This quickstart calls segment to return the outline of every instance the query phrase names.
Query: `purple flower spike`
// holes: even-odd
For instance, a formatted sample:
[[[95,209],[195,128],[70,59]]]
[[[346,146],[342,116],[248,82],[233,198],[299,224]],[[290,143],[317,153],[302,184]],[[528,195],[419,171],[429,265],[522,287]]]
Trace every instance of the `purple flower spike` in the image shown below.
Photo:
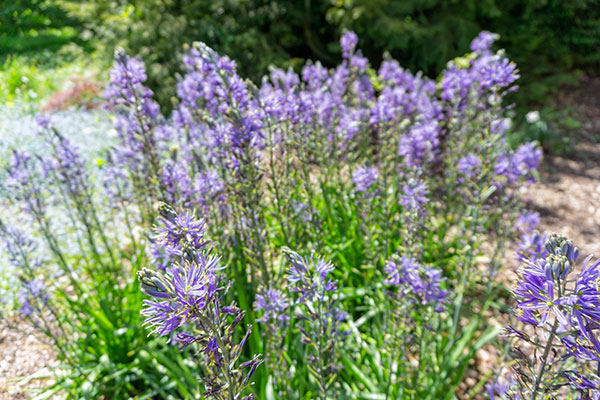
[[[271,322],[277,325],[281,325],[290,318],[284,313],[289,306],[286,296],[281,290],[275,289],[269,289],[263,293],[257,294],[254,309],[256,311],[264,311],[264,315],[257,322],[267,323]]]
[[[477,173],[481,162],[479,158],[476,154],[470,153],[458,160],[458,168],[461,174],[469,178],[474,177]]]
[[[301,311],[296,315],[297,323],[302,334],[302,342],[308,344],[306,358],[310,364],[310,371],[317,382],[327,382],[323,386],[319,385],[318,390],[325,394],[332,391],[337,369],[339,343],[346,333],[341,330],[341,325],[349,315],[337,305],[337,282],[327,277],[334,270],[333,265],[323,259],[305,258],[285,247],[283,251],[290,266],[288,272],[288,280],[290,284],[290,291],[299,295],[296,303]],[[329,343],[323,348],[319,348],[318,343]]]
[[[491,54],[491,47],[494,42],[499,38],[499,35],[486,31],[482,31],[471,43],[470,47],[472,51],[482,53],[480,54],[487,55]]]
[[[423,305],[431,305],[436,312],[441,312],[447,296],[447,292],[440,287],[445,280],[442,276],[440,271],[434,268],[425,266],[418,264],[414,258],[403,256],[400,258],[396,257],[390,260],[384,268],[387,277],[384,281],[385,284],[396,286],[399,290],[399,297],[406,297],[416,304]]]
[[[340,40],[342,51],[343,57],[347,59],[351,57],[355,50],[356,46],[358,42],[358,37],[354,32],[350,31],[344,31],[344,32]]]
[[[197,345],[205,356],[203,361],[207,374],[203,377],[206,387],[206,396],[222,400],[226,389],[227,398],[240,398],[250,383],[250,379],[261,361],[257,355],[247,363],[238,362],[251,331],[249,327],[241,342],[236,342],[235,329],[243,319],[245,313],[233,303],[228,305],[221,304],[229,286],[221,287],[219,260],[206,246],[203,221],[195,218],[190,212],[178,213],[170,206],[164,203],[159,206],[162,227],[155,229],[158,233],[157,244],[170,249],[176,248],[180,252],[173,252],[173,258],[162,271],[156,271],[145,268],[137,272],[142,291],[153,299],[144,301],[143,315],[147,317],[143,324],[149,328],[151,333],[161,336],[169,336],[183,347]],[[283,306],[280,300],[278,307]]]
[[[600,281],[600,260],[590,264],[591,255],[584,262],[581,272],[576,280],[568,276],[576,270],[575,265],[579,251],[568,238],[553,233],[546,240],[544,245],[546,256],[533,261],[523,258],[523,266],[514,294],[517,300],[516,313],[523,324],[534,326],[520,332],[511,328],[516,338],[536,347],[535,354],[544,354],[544,356],[531,358],[517,348],[512,350],[516,358],[515,374],[519,379],[516,391],[525,398],[535,398],[540,393],[547,394],[557,390],[562,386],[569,385],[573,391],[580,392],[581,399],[591,399],[590,395],[597,391],[599,382],[597,365],[600,361],[600,343],[597,338],[600,327],[600,291],[598,282]],[[576,363],[566,362],[571,357],[576,359]]]
[[[367,192],[370,188],[374,186],[379,178],[379,174],[378,170],[374,167],[360,167],[354,171],[352,176],[352,180],[355,186],[355,190],[362,193]]]

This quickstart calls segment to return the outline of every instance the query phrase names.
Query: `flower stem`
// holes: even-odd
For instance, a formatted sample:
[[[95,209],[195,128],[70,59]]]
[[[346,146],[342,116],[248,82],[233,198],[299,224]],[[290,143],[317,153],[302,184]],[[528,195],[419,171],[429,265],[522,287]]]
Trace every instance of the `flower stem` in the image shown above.
[[[531,400],[535,400],[537,397],[539,387],[547,364],[547,360],[552,346],[556,331],[558,327],[559,322],[557,318],[553,326],[542,358],[542,362],[538,371],[533,387],[531,396]]]

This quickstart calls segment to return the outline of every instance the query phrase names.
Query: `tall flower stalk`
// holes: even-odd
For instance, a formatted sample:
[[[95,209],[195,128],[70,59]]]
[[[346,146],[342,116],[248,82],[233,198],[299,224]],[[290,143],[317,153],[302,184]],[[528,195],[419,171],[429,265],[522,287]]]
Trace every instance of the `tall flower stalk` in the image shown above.
[[[325,400],[336,392],[335,382],[339,369],[338,361],[339,355],[339,345],[345,334],[341,325],[348,314],[336,303],[337,281],[329,277],[334,268],[332,264],[323,259],[303,258],[297,253],[285,248],[284,253],[289,264],[287,272],[287,279],[290,285],[290,291],[296,294],[296,317],[300,322],[299,328],[303,343],[307,345],[306,358],[309,364],[309,372],[315,381],[318,393],[318,398]]]
[[[252,376],[262,361],[259,356],[254,356],[251,360],[241,363],[239,359],[251,332],[250,326],[240,341],[236,340],[235,330],[246,314],[232,303],[228,305],[224,303],[228,287],[221,284],[219,260],[211,251],[204,237],[204,222],[187,212],[179,214],[171,207],[163,203],[159,207],[162,226],[156,229],[156,240],[174,258],[164,271],[145,268],[138,273],[142,291],[154,299],[144,301],[146,307],[142,312],[147,318],[144,324],[151,329],[151,333],[161,336],[168,336],[184,348],[194,343],[204,356],[202,362],[207,373],[202,378],[206,384],[206,396],[220,400],[253,399],[252,394],[243,397]]]
[[[524,258],[519,280],[514,292],[517,302],[515,311],[523,328],[507,327],[507,335],[515,338],[516,344],[511,353],[515,360],[512,372],[516,381],[506,392],[506,397],[534,400],[547,397],[556,398],[567,389],[580,394],[581,399],[597,398],[600,393],[600,379],[598,372],[600,345],[598,338],[600,295],[598,280],[600,276],[600,261],[591,262],[591,256],[584,261],[581,271],[575,279],[569,277],[575,270],[579,251],[570,240],[557,234],[551,234],[545,242],[545,247],[548,253],[544,259],[533,261]]]

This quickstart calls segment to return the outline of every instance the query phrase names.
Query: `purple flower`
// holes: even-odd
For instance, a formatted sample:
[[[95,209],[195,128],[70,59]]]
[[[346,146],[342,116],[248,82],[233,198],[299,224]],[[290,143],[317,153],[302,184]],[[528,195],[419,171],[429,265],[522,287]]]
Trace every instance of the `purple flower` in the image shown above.
[[[432,160],[436,152],[439,141],[438,137],[439,129],[437,121],[432,121],[420,124],[413,127],[407,135],[402,136],[398,150],[398,155],[405,157],[406,166],[414,167],[420,167],[426,162]]]
[[[141,113],[155,119],[160,111],[158,104],[151,99],[152,95],[152,91],[143,85],[147,78],[144,64],[140,59],[128,57],[122,50],[116,50],[115,53],[113,67],[110,72],[110,83],[105,92],[106,99],[110,101],[112,105],[135,105]]]
[[[29,153],[13,150],[10,157],[8,166],[6,168],[3,182],[4,188],[8,198],[19,205],[29,214],[39,217],[45,214],[47,200],[46,195],[48,187],[46,173],[47,169],[43,168],[39,159],[34,158]]]
[[[163,203],[159,208],[165,228],[159,228],[159,243],[169,246],[179,246],[185,256],[174,261],[163,271],[156,271],[146,268],[137,272],[142,291],[154,299],[144,301],[143,315],[147,317],[144,323],[153,333],[160,336],[169,335],[184,347],[194,344],[200,346],[200,352],[204,354],[205,383],[207,396],[219,399],[224,398],[223,391],[227,388],[228,397],[240,399],[261,360],[257,357],[245,363],[238,362],[251,331],[249,327],[241,341],[236,342],[235,329],[243,319],[245,313],[233,304],[225,306],[221,303],[228,287],[220,287],[218,258],[205,248],[203,222],[194,218],[193,214],[186,212],[180,215],[171,207]]]
[[[473,76],[472,72],[466,69],[455,67],[457,66],[452,66],[443,72],[441,83],[441,90],[442,88],[441,98],[446,101],[457,100],[465,100],[472,87],[476,77]]]
[[[264,292],[257,294],[254,306],[255,311],[264,311],[263,316],[257,320],[258,322],[267,323],[271,322],[276,325],[279,326],[290,318],[285,313],[288,307],[288,302],[286,296],[281,290],[275,289],[269,289]]]
[[[196,195],[196,200],[204,209],[208,208],[210,204],[218,203],[223,201],[225,197],[224,191],[225,187],[221,178],[215,170],[211,169],[196,174],[192,192],[195,197]]]
[[[148,294],[158,299],[165,299],[157,301],[144,300],[146,307],[142,312],[147,318],[143,324],[152,327],[151,332],[161,336],[171,334],[174,330],[190,321],[194,321],[197,317],[197,313],[203,313],[212,302],[217,293],[217,282],[215,273],[218,268],[218,258],[211,256],[207,257],[201,257],[196,261],[182,265],[172,265],[165,274],[144,269],[139,274],[143,290]]]
[[[509,86],[520,77],[516,65],[508,60],[507,58],[503,58],[497,61],[489,63],[483,67],[480,72],[481,74],[481,84],[482,88],[487,89],[493,88],[496,90],[501,88],[505,88]]]
[[[379,174],[378,170],[374,167],[360,167],[356,169],[352,175],[352,180],[355,186],[355,190],[362,193],[366,192],[373,187],[379,178]]]
[[[441,312],[447,296],[447,292],[440,287],[445,280],[441,275],[441,271],[434,268],[421,265],[413,258],[402,256],[403,257],[390,260],[384,268],[387,277],[384,281],[385,284],[396,286],[400,289],[400,297],[408,296],[413,301],[421,305],[432,305],[436,312]]]
[[[560,324],[560,328],[565,329],[571,325],[571,321],[565,313],[568,309],[572,309],[573,320],[577,320],[581,334],[589,340],[590,336],[587,329],[589,323],[599,321],[600,313],[594,310],[597,304],[598,293],[593,282],[597,279],[599,262],[587,268],[587,259],[572,295],[568,296],[563,282],[568,274],[572,272],[578,255],[578,251],[570,240],[553,233],[545,242],[545,247],[548,253],[545,259],[539,260],[535,263],[527,259],[523,259],[524,267],[521,273],[521,278],[513,292],[517,299],[517,312],[520,317],[521,321],[542,327],[552,314]]]
[[[49,300],[49,291],[44,282],[44,273],[42,270],[43,263],[37,254],[38,246],[34,239],[14,227],[5,225],[0,219],[0,238],[2,246],[0,250],[4,250],[5,255],[14,268],[19,280],[19,289],[17,293],[17,298],[22,316],[32,318],[37,314],[43,312]]]
[[[535,270],[533,271],[526,268],[523,273],[523,280],[517,283],[517,287],[513,292],[517,298],[517,307],[518,313],[524,318],[519,319],[524,322],[531,322],[531,315],[533,315],[538,326],[543,326],[547,322],[550,315],[554,315],[560,322],[565,327],[569,325],[569,321],[559,307],[561,303],[560,299],[556,298],[554,282],[539,274]]]
[[[494,41],[495,41],[500,37],[497,34],[486,31],[482,31],[471,43],[470,47],[472,51],[480,53],[484,55],[488,55],[492,53],[490,49]]]
[[[316,271],[319,275],[320,281],[325,282],[329,273],[333,271],[334,269],[333,265],[330,263],[322,259],[318,259],[314,265],[314,267]]]
[[[400,198],[400,203],[408,210],[414,210],[418,215],[422,215],[425,211],[425,207],[429,200],[427,196],[429,194],[429,190],[425,182],[413,179],[410,179],[402,188],[402,192]]]
[[[522,144],[513,154],[502,154],[497,158],[494,169],[495,173],[500,177],[503,177],[509,183],[515,182],[520,178],[526,178],[530,181],[533,181],[533,173],[537,168],[542,154],[542,150],[538,149],[531,143]],[[502,186],[500,181],[496,184]]]
[[[145,67],[141,60],[129,57],[121,50],[116,50],[113,67],[111,71],[111,80],[105,92],[109,107],[115,112],[114,125],[120,143],[111,152],[111,166],[113,170],[120,169],[127,171],[135,185],[134,193],[140,197],[149,197],[151,201],[166,197],[166,190],[162,185],[164,180],[162,175],[163,171],[160,153],[168,147],[168,128],[158,128],[164,120],[160,112],[160,107],[152,98],[153,92],[143,85],[146,79]]]
[[[519,217],[518,222],[517,220],[517,225],[520,230],[524,232],[531,232],[538,226],[540,219],[539,213],[535,212],[524,211]]]
[[[520,146],[511,158],[511,169],[515,172],[512,172],[520,176],[527,176],[538,167],[540,159],[542,155],[542,151],[534,146],[532,143],[527,143]]]
[[[194,136],[194,141],[212,143],[210,158],[217,161],[225,168],[237,168],[241,159],[245,159],[249,156],[248,152],[254,152],[263,146],[263,127],[265,114],[258,101],[250,91],[247,84],[236,72],[235,63],[228,58],[220,55],[203,43],[196,43],[194,47],[183,57],[188,71],[178,85],[177,91],[182,103],[174,115],[174,119],[183,127],[187,127]]]
[[[368,61],[367,58],[363,57],[360,51],[360,50],[350,58],[350,65],[360,72],[365,73],[368,65]]]
[[[600,389],[600,381],[593,381],[587,378],[581,374],[575,371],[564,371],[561,375],[566,378],[570,385],[576,390],[581,391],[596,390]],[[584,398],[591,399],[589,396]]]
[[[46,114],[40,114],[36,115],[35,120],[38,126],[43,129],[49,129],[51,126],[51,122],[50,117]]]
[[[567,351],[566,356],[571,357],[573,356],[580,360],[587,361],[593,361],[600,362],[600,354],[598,351],[599,349],[592,345],[590,345],[588,341],[584,340],[580,337],[573,338],[568,336],[561,338],[561,342]]]
[[[515,383],[514,380],[507,380],[499,377],[499,378],[486,385],[487,393],[488,391],[489,400],[505,400],[509,390],[511,386]]]
[[[186,211],[177,215],[171,207],[163,203],[160,207],[160,212],[162,216],[159,220],[162,224],[162,226],[155,228],[155,235],[154,240],[161,246],[175,249],[182,254],[188,246],[197,249],[204,249],[207,243],[204,238],[205,230],[205,222],[201,219],[197,219],[193,213]]]
[[[302,342],[308,345],[306,359],[317,381],[328,382],[317,389],[326,394],[331,390],[338,368],[337,364],[339,342],[346,333],[341,331],[341,323],[349,316],[337,304],[335,295],[337,291],[336,282],[327,277],[333,270],[333,266],[323,259],[305,258],[285,247],[283,251],[290,265],[287,277],[290,284],[290,291],[299,294],[297,304],[300,311],[296,314],[297,324],[302,336]],[[327,343],[326,347],[321,345]]]
[[[45,176],[51,176],[53,179],[52,183],[60,185],[63,191],[68,195],[74,206],[88,202],[90,197],[90,178],[86,170],[86,166],[85,162],[80,155],[77,146],[60,134],[57,130],[52,127],[49,117],[41,118],[40,130],[38,133],[43,136],[47,148],[39,158],[41,164],[40,165]]]
[[[358,42],[358,37],[354,32],[350,31],[344,31],[344,32],[340,40],[342,51],[343,57],[347,59],[353,54],[356,46]]]
[[[583,264],[582,271],[576,282],[574,293],[568,299],[567,304],[572,307],[572,313],[573,319],[577,321],[577,324],[582,335],[591,341],[596,339],[593,339],[588,327],[600,323],[600,288],[598,282],[600,282],[600,260],[590,264],[591,255],[586,258]]]
[[[21,315],[25,317],[29,317],[34,313],[42,312],[42,308],[48,303],[49,297],[45,284],[39,279],[34,278],[33,280],[23,282],[21,288],[18,293],[18,299],[19,299]]]
[[[332,264],[322,259],[307,258],[303,258],[296,253],[284,247],[285,254],[290,264],[287,274],[287,279],[291,286],[290,290],[300,294],[299,303],[317,301],[323,301],[327,293],[332,293],[337,291],[337,281],[327,277],[334,269]]]
[[[37,243],[32,238],[13,226],[5,225],[0,219],[0,238],[4,252],[12,266],[19,270],[26,270],[28,275],[32,275],[34,271],[41,266],[42,262],[36,254],[38,247]]]
[[[461,158],[458,162],[458,168],[461,173],[467,177],[473,177],[478,171],[481,162],[479,158],[476,154],[470,153]]]
[[[531,262],[535,263],[539,260],[546,258],[548,256],[548,252],[545,247],[546,236],[536,231],[531,232],[525,232],[522,234],[520,242],[518,242],[518,255],[521,262],[528,258]]]

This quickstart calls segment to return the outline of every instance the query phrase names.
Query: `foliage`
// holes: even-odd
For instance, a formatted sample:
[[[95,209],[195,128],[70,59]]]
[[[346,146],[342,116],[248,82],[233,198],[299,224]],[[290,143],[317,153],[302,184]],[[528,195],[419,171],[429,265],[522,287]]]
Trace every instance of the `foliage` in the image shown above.
[[[468,0],[456,2],[441,1],[407,1],[399,2],[350,0],[337,3],[328,13],[329,20],[357,31],[364,40],[362,45],[369,50],[368,57],[373,60],[384,49],[389,51],[411,69],[421,69],[430,74],[435,74],[444,67],[444,60],[457,56],[467,49],[470,38],[483,28],[497,33],[501,36],[499,43],[519,66],[524,78],[520,83],[522,95],[527,96],[520,102],[542,102],[549,92],[556,90],[561,83],[574,82],[573,76],[568,74],[576,67],[594,71],[598,65],[597,53],[593,50],[600,42],[600,9],[596,0],[588,0],[568,2],[552,1],[474,1]]]
[[[46,138],[46,147],[37,159],[23,152],[13,152],[5,177],[3,195],[17,206],[39,233],[39,237],[33,238],[14,226],[0,224],[0,232],[9,261],[14,265],[20,285],[18,296],[21,315],[28,319],[41,337],[57,350],[60,364],[53,372],[54,383],[43,390],[40,399],[59,394],[66,397],[99,397],[124,398],[129,393],[141,392],[164,397],[169,393],[187,394],[194,389],[194,380],[187,382],[184,389],[181,381],[193,376],[177,350],[146,340],[141,323],[141,294],[134,272],[148,261],[143,248],[131,231],[123,235],[108,236],[110,224],[124,225],[124,221],[112,219],[105,213],[100,213],[96,189],[90,180],[85,164],[72,144],[41,120],[41,132]],[[162,365],[169,365],[173,381],[165,382],[165,369]],[[60,210],[68,217],[61,223],[56,210]],[[127,247],[119,246],[125,236],[130,239]],[[160,356],[151,355],[159,350]],[[65,240],[70,235],[74,241]]]
[[[89,2],[71,8],[110,53],[118,45],[122,45],[131,53],[142,57],[148,66],[149,86],[159,93],[159,104],[171,107],[175,73],[182,73],[178,58],[183,52],[183,46],[194,41],[205,41],[218,51],[232,56],[238,63],[241,73],[257,82],[271,64],[286,68],[290,66],[298,68],[303,60],[316,59],[331,67],[339,61],[337,40],[343,28],[352,29],[359,34],[365,54],[374,65],[379,65],[386,50],[404,66],[412,70],[421,70],[430,76],[436,76],[444,67],[446,61],[466,52],[471,38],[484,29],[499,33],[501,37],[500,44],[520,67],[523,77],[520,83],[522,89],[516,99],[522,112],[532,103],[542,104],[562,84],[576,82],[575,70],[596,71],[599,60],[595,50],[600,42],[600,18],[598,0],[558,1],[478,1],[472,0],[452,1],[438,0],[428,1],[348,0],[332,2],[326,0],[305,2],[282,0],[206,1],[105,1]]]
[[[490,50],[496,35],[483,31],[471,44],[472,53],[451,61],[435,81],[401,68],[398,62],[388,58],[374,71],[357,47],[358,37],[347,31],[341,39],[342,62],[333,70],[316,63],[305,63],[301,74],[274,68],[259,87],[239,76],[235,62],[200,42],[189,48],[182,60],[184,73],[177,85],[178,106],[167,118],[146,85],[148,77],[144,62],[117,50],[105,95],[113,117],[116,145],[104,153],[100,162],[92,162],[54,127],[53,117],[41,116],[38,121],[46,146],[32,155],[14,150],[3,174],[4,199],[20,213],[2,223],[5,249],[19,276],[19,310],[58,350],[61,363],[55,385],[45,389],[42,395],[168,398],[172,396],[226,399],[254,398],[345,398],[456,399],[460,389],[475,397],[486,382],[485,372],[476,385],[459,389],[480,348],[494,341],[499,331],[489,322],[504,301],[496,279],[506,249],[519,232],[514,229],[523,210],[519,195],[521,187],[534,179],[541,152],[531,142],[511,150],[507,136],[508,123],[503,98],[512,91],[519,72],[503,53]],[[24,219],[36,225],[37,239],[27,239],[17,229]],[[147,317],[144,323],[160,339],[145,338],[140,312]],[[529,230],[524,234],[521,252],[530,251]],[[162,201],[174,206],[161,205],[157,222],[155,204]],[[536,219],[524,213],[530,227]]]
[[[21,103],[34,106],[46,100],[56,93],[70,90],[69,78],[80,76],[93,81],[92,75],[100,73],[108,64],[102,65],[102,56],[93,53],[91,43],[83,30],[83,25],[66,6],[68,2],[57,0],[15,0],[6,3],[0,10],[0,90],[1,104],[11,106]],[[86,103],[90,96],[84,96],[82,103]]]
[[[0,48],[0,57],[13,53],[35,52],[45,50],[56,51],[66,44],[76,39],[76,35],[80,27],[80,22],[65,9],[59,1],[53,0],[15,0],[9,2],[5,2],[0,10],[0,37],[2,41]]]
[[[574,142],[573,136],[577,130],[581,129],[582,124],[573,117],[573,110],[569,108],[563,109],[558,109],[552,106],[545,107],[540,110],[530,111],[523,116],[520,123],[516,123],[509,138],[514,147],[524,140],[535,141],[542,144],[545,154],[556,154],[567,153],[573,150]]]
[[[331,55],[321,41],[323,37],[331,38],[335,37],[334,27],[329,26],[325,21],[326,4],[317,2],[312,4],[287,0],[274,2],[265,0],[248,0],[238,1],[220,0],[211,2],[170,0],[160,2],[140,0],[133,1],[117,0],[102,0],[69,7],[73,12],[85,22],[94,39],[98,40],[110,56],[116,47],[121,46],[131,54],[140,55],[148,67],[149,86],[155,90],[160,104],[169,108],[175,95],[176,74],[182,73],[180,58],[184,51],[184,46],[195,41],[205,41],[223,53],[230,54],[238,61],[243,74],[258,81],[271,64],[282,66],[299,65],[302,60],[315,56],[331,60]]]
[[[38,54],[34,57],[26,56],[18,56],[6,58],[4,62],[0,67],[0,95],[3,99],[1,105],[11,107],[22,104],[34,106],[40,103],[44,106],[48,103],[54,103],[57,101],[52,97],[60,93],[68,92],[79,85],[81,80],[86,80],[86,90],[76,104],[81,105],[86,104],[86,98],[91,106],[91,99],[99,93],[97,89],[91,90],[89,86],[98,80],[97,76],[101,75],[102,66],[95,62],[85,61],[78,49],[75,53],[79,56],[64,55],[63,57],[54,53]]]

